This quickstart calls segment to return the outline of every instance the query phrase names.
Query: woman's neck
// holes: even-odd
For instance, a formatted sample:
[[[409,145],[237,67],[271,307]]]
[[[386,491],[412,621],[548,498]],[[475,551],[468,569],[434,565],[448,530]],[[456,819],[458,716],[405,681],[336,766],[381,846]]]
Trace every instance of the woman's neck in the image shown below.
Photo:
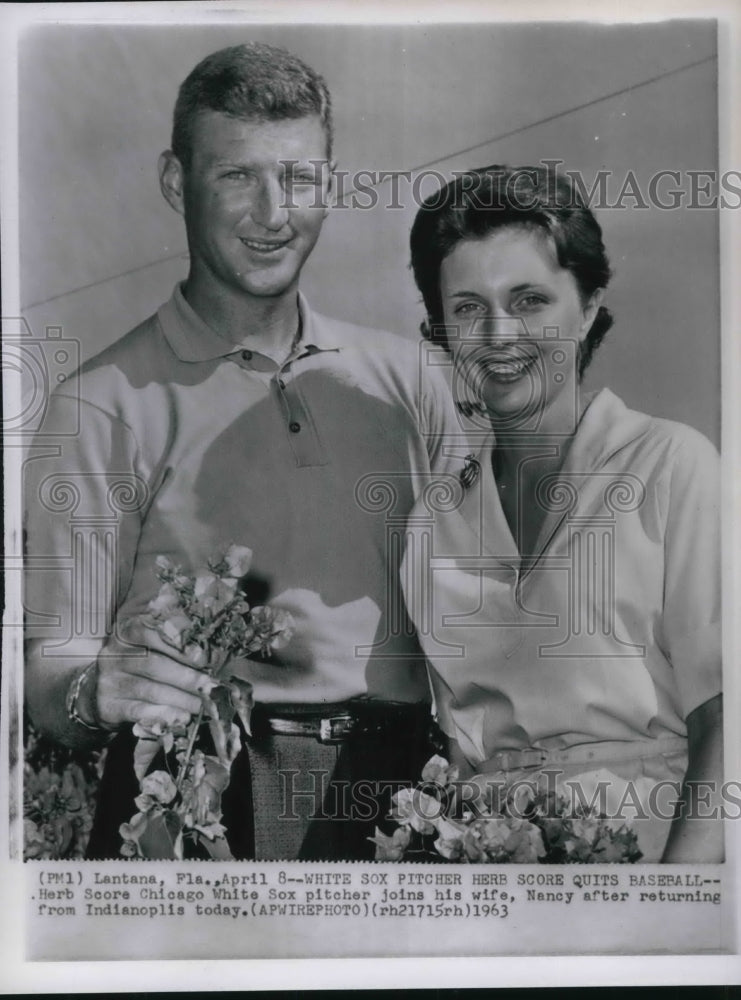
[[[491,455],[492,467],[504,513],[521,555],[534,555],[546,511],[539,499],[541,484],[545,478],[557,475],[562,469],[583,413],[590,399],[577,392],[569,398],[570,408],[562,406],[543,413],[542,418],[532,432],[497,432],[497,421],[492,419],[492,427],[498,439]]]

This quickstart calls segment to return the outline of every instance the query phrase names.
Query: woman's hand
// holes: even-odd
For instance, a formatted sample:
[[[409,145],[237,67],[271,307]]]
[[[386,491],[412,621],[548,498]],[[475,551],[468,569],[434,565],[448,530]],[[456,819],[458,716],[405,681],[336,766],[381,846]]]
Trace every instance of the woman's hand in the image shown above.
[[[687,717],[688,747],[689,763],[676,815],[661,861],[667,863],[721,862],[724,858],[723,828],[722,769],[723,738],[722,731],[722,695],[718,695],[698,707]]]

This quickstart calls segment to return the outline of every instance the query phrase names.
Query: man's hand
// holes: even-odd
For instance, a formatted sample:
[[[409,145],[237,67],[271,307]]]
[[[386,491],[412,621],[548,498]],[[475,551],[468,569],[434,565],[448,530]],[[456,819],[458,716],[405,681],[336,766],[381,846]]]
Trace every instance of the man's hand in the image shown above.
[[[114,729],[124,723],[140,723],[148,727],[159,721],[168,726],[186,725],[202,706],[202,695],[207,694],[213,685],[209,676],[189,664],[185,655],[166,643],[157,631],[133,620],[122,629],[124,639],[112,635],[98,657],[98,680],[95,698],[98,721],[105,727]]]

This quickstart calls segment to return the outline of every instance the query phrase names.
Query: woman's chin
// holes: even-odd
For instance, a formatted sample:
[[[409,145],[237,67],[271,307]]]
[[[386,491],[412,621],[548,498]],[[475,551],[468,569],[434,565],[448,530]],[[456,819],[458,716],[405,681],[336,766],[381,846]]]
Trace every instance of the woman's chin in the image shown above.
[[[522,378],[516,381],[508,382],[488,380],[485,391],[481,393],[481,400],[492,422],[500,422],[505,421],[516,430],[518,418],[524,423],[530,424],[534,408],[537,404],[537,398],[533,391],[532,379]]]

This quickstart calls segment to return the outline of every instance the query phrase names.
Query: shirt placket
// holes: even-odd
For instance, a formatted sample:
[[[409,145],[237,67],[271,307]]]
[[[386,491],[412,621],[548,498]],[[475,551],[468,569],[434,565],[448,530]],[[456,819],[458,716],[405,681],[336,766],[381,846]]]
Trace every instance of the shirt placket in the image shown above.
[[[258,352],[244,350],[240,352],[239,358],[241,366],[269,381],[270,391],[278,406],[288,442],[298,467],[311,467],[327,465],[328,459],[308,404],[300,389],[300,374],[295,371],[296,364],[314,353],[309,347],[297,354],[293,354],[280,365]]]

